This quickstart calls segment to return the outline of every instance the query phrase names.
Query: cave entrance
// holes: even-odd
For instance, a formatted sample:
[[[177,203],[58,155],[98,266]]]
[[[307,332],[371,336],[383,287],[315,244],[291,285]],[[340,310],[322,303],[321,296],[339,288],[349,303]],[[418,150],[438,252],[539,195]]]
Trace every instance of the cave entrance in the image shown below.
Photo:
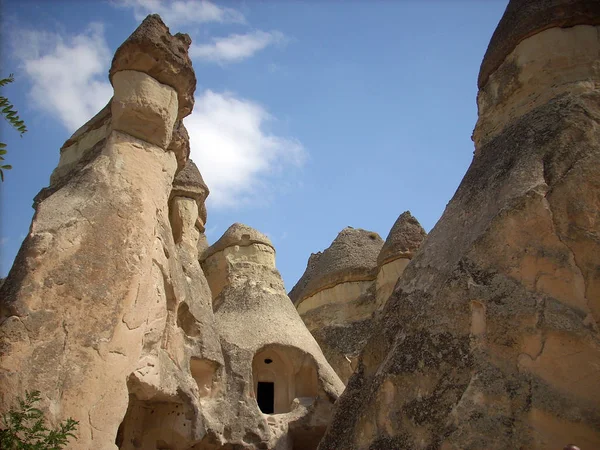
[[[257,389],[257,402],[260,409],[264,414],[274,414],[274,393],[275,391],[273,382],[258,382]]]

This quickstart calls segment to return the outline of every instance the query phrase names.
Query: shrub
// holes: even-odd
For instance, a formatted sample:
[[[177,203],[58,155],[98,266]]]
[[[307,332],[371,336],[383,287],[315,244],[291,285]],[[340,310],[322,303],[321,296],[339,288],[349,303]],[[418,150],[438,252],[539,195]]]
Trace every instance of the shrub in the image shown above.
[[[70,418],[60,423],[56,429],[48,429],[45,424],[45,419],[42,411],[33,406],[41,399],[39,391],[26,392],[25,400],[18,398],[18,409],[12,408],[2,416],[2,422],[0,432],[0,449],[7,450],[59,450],[64,448],[70,438],[78,439],[73,433],[76,429],[78,422]]]

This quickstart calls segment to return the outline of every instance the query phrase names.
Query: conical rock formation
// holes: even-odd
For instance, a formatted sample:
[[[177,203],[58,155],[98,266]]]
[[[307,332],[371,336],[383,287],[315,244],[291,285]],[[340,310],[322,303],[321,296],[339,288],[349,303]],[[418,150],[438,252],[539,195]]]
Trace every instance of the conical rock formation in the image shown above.
[[[583,449],[600,448],[600,391],[597,381],[600,352],[598,325],[600,305],[600,229],[597,212],[600,204],[600,104],[598,58],[600,54],[600,3],[594,1],[550,0],[511,1],[483,61],[478,99],[479,117],[474,134],[476,149],[474,160],[444,214],[402,276],[364,350],[357,369],[336,406],[336,413],[319,449],[505,449],[509,448],[556,449],[573,442]]]
[[[380,252],[377,259],[378,269],[376,281],[376,309],[381,308],[385,303],[391,294],[398,280],[413,257],[417,252],[424,240],[427,234],[418,221],[409,211],[405,211],[398,218],[392,227]]]
[[[327,359],[341,379],[345,383],[354,370],[354,365],[370,330],[370,318],[375,306],[375,290],[374,281],[377,275],[377,257],[383,244],[381,237],[376,233],[366,230],[347,227],[341,231],[329,247],[322,252],[311,254],[305,272],[289,294],[304,322],[319,344]]]
[[[343,385],[324,357],[314,339],[306,328],[285,292],[283,282],[275,266],[275,252],[269,239],[261,233],[243,224],[233,224],[215,244],[207,249],[202,257],[202,265],[212,290],[216,320],[226,363],[227,384],[222,394],[226,398],[219,416],[220,425],[229,435],[228,440],[246,448],[264,448],[286,450],[298,448],[315,449],[329,422],[333,404],[343,389]]]
[[[399,216],[385,243],[375,232],[348,227],[341,231],[331,245],[324,252],[311,255],[305,272],[290,294],[303,320],[321,347],[328,361],[345,384],[354,371],[359,354],[372,332],[374,314],[385,302],[393,289],[398,278],[423,240],[425,233],[419,223],[408,211]]]

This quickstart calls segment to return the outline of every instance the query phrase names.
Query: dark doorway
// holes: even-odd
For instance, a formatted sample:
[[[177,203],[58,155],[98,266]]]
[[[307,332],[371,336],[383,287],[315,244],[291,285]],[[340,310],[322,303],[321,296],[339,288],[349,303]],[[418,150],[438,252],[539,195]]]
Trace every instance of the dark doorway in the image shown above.
[[[274,414],[274,382],[258,382],[257,391],[257,402],[260,409],[263,413],[268,414]]]

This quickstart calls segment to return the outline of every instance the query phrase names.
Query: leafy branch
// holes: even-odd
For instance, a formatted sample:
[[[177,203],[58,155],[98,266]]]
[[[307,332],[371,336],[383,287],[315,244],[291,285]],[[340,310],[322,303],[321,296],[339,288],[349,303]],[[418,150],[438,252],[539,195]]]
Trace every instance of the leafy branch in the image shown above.
[[[21,137],[28,131],[23,120],[20,119],[17,112],[14,107],[6,97],[0,96],[0,112],[13,128],[14,128],[19,132]],[[4,156],[7,152],[5,143],[0,142],[0,180],[4,182],[4,170],[12,169],[12,165],[4,164]],[[3,87],[14,81],[14,77],[11,73],[8,78],[0,79],[0,87]]]
[[[26,392],[26,399],[18,399],[19,409],[12,408],[2,416],[3,427],[0,431],[0,448],[8,450],[60,450],[67,445],[69,438],[77,439],[73,433],[76,429],[78,422],[69,418],[59,424],[58,428],[51,430],[46,427],[42,411],[34,407],[34,403],[41,400],[40,391]]]

